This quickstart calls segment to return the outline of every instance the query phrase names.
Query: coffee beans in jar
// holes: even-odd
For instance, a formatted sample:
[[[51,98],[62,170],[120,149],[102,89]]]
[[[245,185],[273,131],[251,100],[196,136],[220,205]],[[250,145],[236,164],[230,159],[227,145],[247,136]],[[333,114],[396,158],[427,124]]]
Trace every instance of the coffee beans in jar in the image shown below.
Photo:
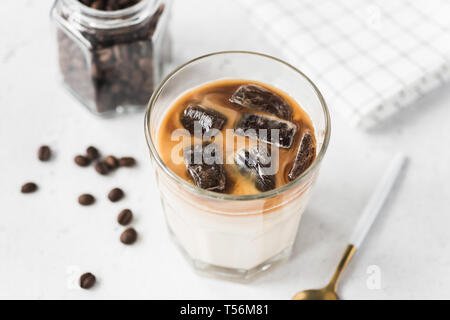
[[[162,63],[170,58],[170,40],[167,34],[167,23],[171,0],[56,0],[52,12],[52,17],[55,22],[57,37],[60,69],[64,83],[71,93],[94,113],[100,115],[110,115],[143,108],[147,105],[155,85],[161,76]]]

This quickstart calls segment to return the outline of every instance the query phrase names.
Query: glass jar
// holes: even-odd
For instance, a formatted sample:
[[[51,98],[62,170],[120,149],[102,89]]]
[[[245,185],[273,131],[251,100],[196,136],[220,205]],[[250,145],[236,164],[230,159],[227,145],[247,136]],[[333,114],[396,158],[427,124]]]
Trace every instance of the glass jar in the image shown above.
[[[78,0],[56,0],[51,12],[51,16],[56,28],[59,58],[59,64],[63,82],[72,94],[93,113],[99,115],[112,115],[127,111],[141,109],[146,106],[154,88],[161,76],[162,70],[162,64],[170,59],[170,42],[167,31],[167,24],[170,10],[171,0],[142,0],[129,8],[113,11],[105,11],[94,9],[85,5]]]
[[[330,139],[330,118],[327,106],[320,92],[307,76],[290,65],[278,59],[259,53],[230,51],[211,54],[193,60],[183,65],[167,77],[155,91],[150,100],[145,119],[145,131],[152,161],[154,165],[163,208],[170,233],[181,250],[197,270],[207,274],[228,278],[246,279],[268,269],[276,263],[286,260],[290,255],[297,233],[301,217],[307,205]],[[289,94],[304,110],[309,116],[314,126],[317,144],[317,155],[310,167],[297,178],[289,183],[276,189],[252,195],[231,195],[204,190],[185,180],[169,169],[160,156],[158,144],[161,124],[171,105],[183,94],[206,83],[211,83],[223,79],[242,79],[263,82]]]

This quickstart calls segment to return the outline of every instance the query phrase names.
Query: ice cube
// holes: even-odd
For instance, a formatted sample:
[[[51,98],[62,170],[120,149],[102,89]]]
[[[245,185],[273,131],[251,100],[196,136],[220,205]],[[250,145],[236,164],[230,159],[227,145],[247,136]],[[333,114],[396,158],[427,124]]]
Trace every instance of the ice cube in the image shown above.
[[[235,134],[252,138],[267,143],[273,144],[279,147],[290,148],[294,139],[297,129],[296,124],[288,121],[276,119],[254,114],[244,114],[237,123],[235,127]]]
[[[206,108],[200,105],[190,104],[183,112],[180,118],[181,123],[185,129],[187,129],[191,134],[199,136],[209,133],[210,130],[213,129],[221,130],[226,123],[227,119],[224,115],[214,110]],[[198,132],[194,132],[196,122],[200,129],[202,130]]]
[[[210,144],[198,144],[188,147],[183,150],[183,155],[188,174],[196,186],[209,191],[221,192],[225,190],[226,182],[226,176],[222,158],[217,146],[212,143]]]
[[[263,87],[256,85],[241,85],[235,92],[229,100],[230,102],[249,108],[274,115],[282,119],[288,120],[292,120],[292,110],[288,103],[283,98]]]
[[[235,162],[237,166],[243,174],[250,176],[254,183],[256,188],[262,192],[271,190],[275,188],[276,184],[275,175],[267,174],[269,172],[268,168],[270,167],[270,156],[265,148],[261,149],[257,147],[249,150],[243,149],[239,150],[235,155]]]
[[[305,131],[302,136],[297,155],[292,168],[289,173],[288,177],[291,181],[299,177],[302,173],[308,169],[315,159],[316,153],[316,149],[313,134],[309,131]]]

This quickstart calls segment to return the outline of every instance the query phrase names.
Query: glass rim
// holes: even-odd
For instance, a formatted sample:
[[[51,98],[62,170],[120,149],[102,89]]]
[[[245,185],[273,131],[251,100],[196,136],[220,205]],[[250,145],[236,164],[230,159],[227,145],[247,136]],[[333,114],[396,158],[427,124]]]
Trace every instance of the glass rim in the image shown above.
[[[79,8],[81,12],[86,13],[94,17],[105,18],[118,18],[124,15],[130,14],[140,10],[144,7],[151,1],[157,2],[154,0],[142,0],[135,4],[127,8],[111,11],[97,10],[99,9],[92,8],[82,3],[78,0],[65,0]]]
[[[328,147],[331,134],[331,121],[328,107],[322,95],[317,86],[313,83],[311,79],[298,69],[290,64],[278,58],[266,54],[249,51],[239,51],[234,50],[230,51],[223,51],[215,52],[203,55],[189,61],[181,65],[167,75],[154,91],[150,99],[146,109],[144,126],[147,145],[158,166],[170,177],[185,188],[197,195],[213,199],[221,200],[244,201],[264,199],[271,198],[285,192],[302,183],[311,175],[314,170],[322,161]],[[325,134],[321,149],[310,167],[294,180],[280,187],[268,191],[250,195],[234,195],[215,192],[202,189],[183,179],[170,169],[166,165],[160,156],[156,146],[151,136],[150,127],[151,112],[154,105],[166,84],[182,70],[186,67],[200,60],[215,56],[229,54],[238,54],[251,55],[271,59],[288,67],[305,79],[312,87],[319,100],[324,114],[325,128]]]
[[[57,10],[60,6],[65,6],[72,11],[75,23],[86,28],[90,28],[98,30],[113,30],[136,25],[140,23],[153,14],[158,9],[158,4],[165,0],[143,0],[127,8],[110,11],[106,11],[92,8],[82,3],[78,0],[55,0],[54,4],[51,11],[51,17],[52,17],[67,29],[71,30],[71,26],[61,17],[55,14]]]

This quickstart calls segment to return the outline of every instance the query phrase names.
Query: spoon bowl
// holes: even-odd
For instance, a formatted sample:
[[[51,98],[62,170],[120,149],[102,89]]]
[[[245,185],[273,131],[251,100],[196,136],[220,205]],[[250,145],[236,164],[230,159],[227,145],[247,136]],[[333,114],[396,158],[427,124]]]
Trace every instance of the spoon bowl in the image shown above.
[[[345,268],[355,253],[356,247],[350,243],[346,248],[337,268],[332,278],[327,286],[321,289],[316,289],[301,291],[296,294],[292,299],[295,300],[340,300],[336,292],[339,279]]]
[[[340,299],[335,291],[327,286],[327,287],[320,289],[315,289],[302,291],[296,294],[292,299],[295,300],[340,300]]]

